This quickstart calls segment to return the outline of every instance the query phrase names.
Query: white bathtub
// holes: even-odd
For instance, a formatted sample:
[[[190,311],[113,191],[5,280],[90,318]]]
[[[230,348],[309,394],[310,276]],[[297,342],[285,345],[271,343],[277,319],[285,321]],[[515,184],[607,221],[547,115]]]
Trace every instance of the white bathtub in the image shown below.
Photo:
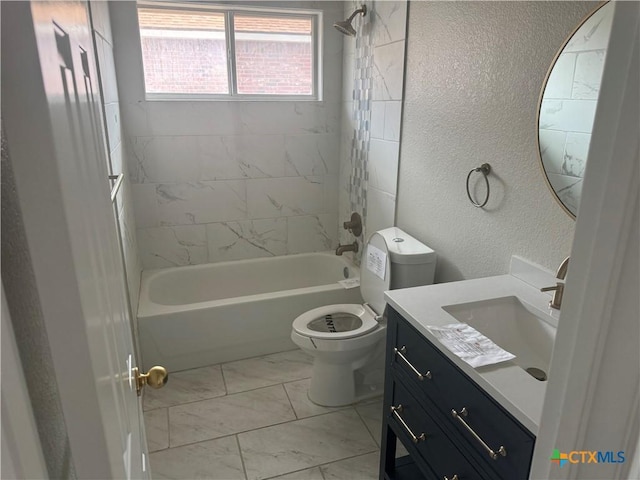
[[[362,303],[360,288],[346,289],[336,282],[345,278],[345,273],[351,278],[359,276],[359,270],[344,257],[339,257],[332,253],[311,253],[146,271],[142,275],[138,315],[139,334],[144,368],[159,364],[172,371],[182,370],[297,348],[290,338],[291,324],[297,316],[310,309],[334,303]]]

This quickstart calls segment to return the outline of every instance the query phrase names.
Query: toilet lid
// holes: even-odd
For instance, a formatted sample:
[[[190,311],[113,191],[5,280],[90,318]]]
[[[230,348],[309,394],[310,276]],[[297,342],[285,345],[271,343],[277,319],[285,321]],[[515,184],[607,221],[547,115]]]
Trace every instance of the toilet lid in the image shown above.
[[[360,336],[369,332],[378,327],[378,322],[362,305],[354,304],[337,304],[321,307],[310,310],[301,315],[294,320],[292,327],[298,334],[319,339],[345,339]]]
[[[383,314],[385,305],[384,292],[390,289],[390,277],[391,275],[390,258],[385,240],[383,236],[376,232],[370,238],[362,258],[360,270],[361,286],[361,293],[363,298],[379,316]]]

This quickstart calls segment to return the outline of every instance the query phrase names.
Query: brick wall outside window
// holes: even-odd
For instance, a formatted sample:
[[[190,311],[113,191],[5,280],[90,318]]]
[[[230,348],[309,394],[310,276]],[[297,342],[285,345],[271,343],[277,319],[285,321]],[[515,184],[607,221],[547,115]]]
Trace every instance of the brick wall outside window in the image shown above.
[[[146,89],[147,93],[227,94],[228,88],[225,39],[193,39],[142,37],[142,47]]]
[[[238,92],[247,94],[312,95],[312,55],[310,43],[247,41],[239,39],[236,43],[236,63]]]
[[[142,37],[143,54],[146,88],[148,93],[228,94],[227,68],[225,43],[223,39],[202,39]],[[311,95],[312,91],[313,68],[311,46],[310,42],[288,42],[237,40],[236,47],[237,81],[239,94]]]

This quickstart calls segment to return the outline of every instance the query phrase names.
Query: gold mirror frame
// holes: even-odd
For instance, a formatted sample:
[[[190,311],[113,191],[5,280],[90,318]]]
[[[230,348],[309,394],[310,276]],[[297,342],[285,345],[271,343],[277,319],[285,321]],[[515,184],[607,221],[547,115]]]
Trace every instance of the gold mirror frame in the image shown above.
[[[556,53],[546,74],[540,93],[538,101],[538,106],[536,116],[536,128],[537,149],[539,165],[541,169],[547,186],[552,193],[555,200],[560,206],[571,218],[575,220],[576,216],[564,203],[551,183],[543,161],[541,149],[540,136],[540,119],[542,107],[542,103],[549,79],[560,57],[569,43],[575,35],[593,15],[610,2],[608,0],[601,3],[585,16],[573,30],[572,30]]]

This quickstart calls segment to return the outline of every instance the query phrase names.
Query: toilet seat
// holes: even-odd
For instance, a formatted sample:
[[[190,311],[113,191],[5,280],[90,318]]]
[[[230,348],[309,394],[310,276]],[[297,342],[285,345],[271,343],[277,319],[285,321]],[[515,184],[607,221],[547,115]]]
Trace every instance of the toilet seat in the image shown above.
[[[328,340],[334,340],[351,339],[363,336],[379,328],[378,320],[385,309],[384,291],[389,290],[391,267],[385,238],[376,231],[370,238],[363,256],[363,265],[360,271],[360,288],[365,304],[337,304],[320,307],[308,311],[297,317],[292,324],[292,335],[297,334],[309,339]],[[361,321],[361,325],[354,328],[350,324],[355,319]],[[314,348],[319,348],[314,344]]]
[[[292,325],[293,330],[297,333],[304,336],[319,339],[337,340],[358,337],[370,332],[379,326],[377,319],[370,310],[359,304],[335,304],[316,308],[308,311],[296,318]],[[309,324],[314,321],[330,315],[337,315],[340,314],[348,314],[356,317],[363,323],[355,329],[344,331],[320,331],[310,328]]]

